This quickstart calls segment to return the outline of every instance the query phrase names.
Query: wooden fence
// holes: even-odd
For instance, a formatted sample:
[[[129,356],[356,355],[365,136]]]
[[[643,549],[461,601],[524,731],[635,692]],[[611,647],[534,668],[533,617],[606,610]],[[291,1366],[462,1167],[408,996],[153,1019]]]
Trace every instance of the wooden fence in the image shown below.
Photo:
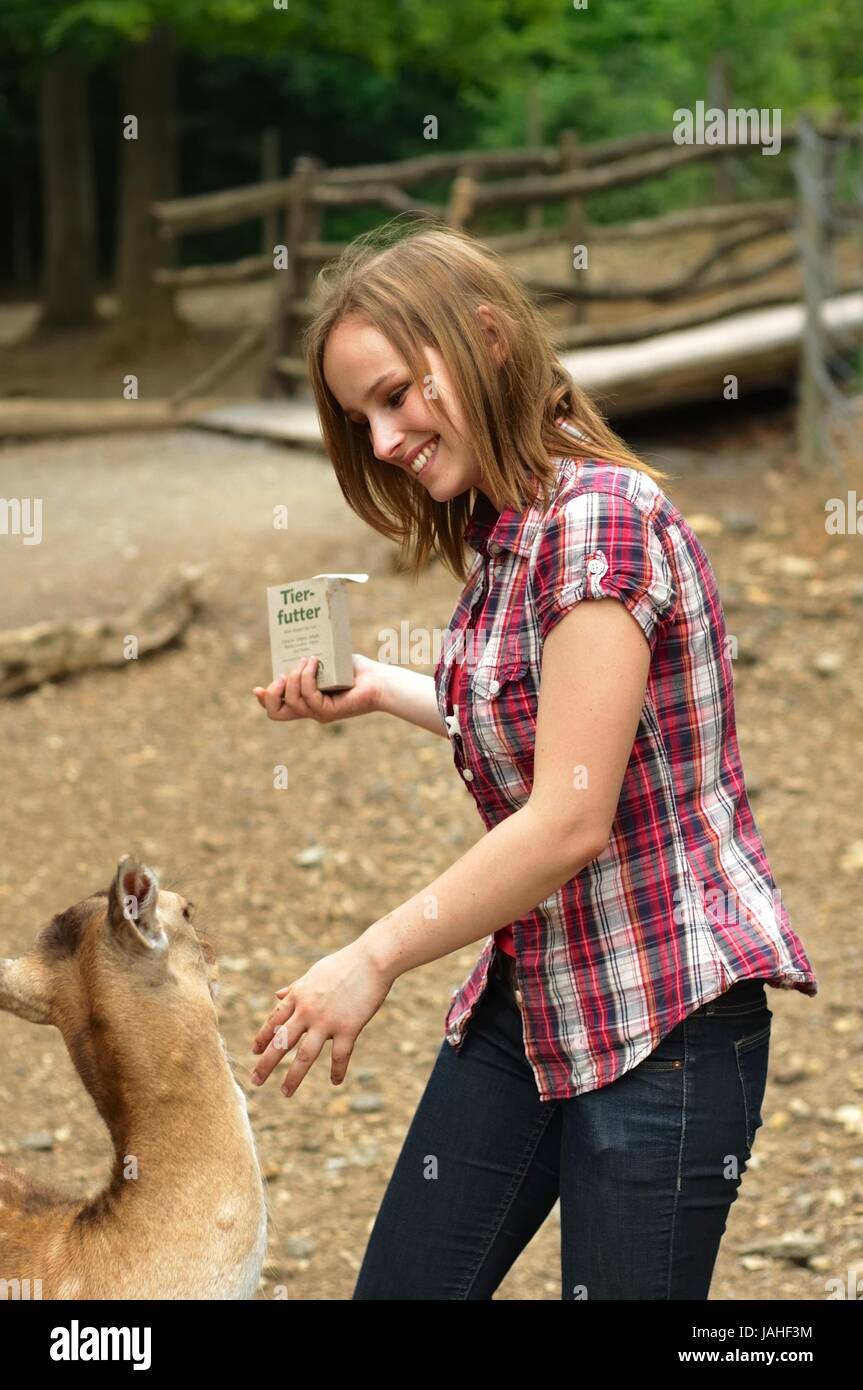
[[[667,131],[583,145],[575,131],[565,129],[556,145],[507,150],[435,153],[390,163],[329,169],[310,156],[296,158],[291,175],[244,187],[154,204],[152,212],[166,241],[259,219],[281,231],[284,268],[276,269],[276,255],[266,252],[227,263],[157,270],[157,282],[179,289],[275,277],[275,303],[270,325],[246,333],[221,360],[177,395],[203,394],[267,339],[265,394],[292,390],[307,376],[300,350],[301,329],[313,310],[309,292],[319,268],[341,254],[343,243],[322,240],[322,218],[327,209],[373,206],[385,212],[435,218],[473,232],[498,252],[517,252],[550,244],[588,245],[600,234],[604,244],[706,230],[715,238],[698,263],[677,274],[659,274],[635,284],[594,284],[588,272],[576,271],[560,282],[520,277],[541,306],[570,306],[570,323],[554,326],[553,339],[558,350],[638,340],[658,331],[654,314],[642,311],[634,322],[599,325],[581,321],[589,304],[645,304],[662,308],[662,331],[693,326],[740,311],[788,301],[789,295],[763,282],[799,260],[794,235],[796,208],[792,197],[695,208],[623,224],[592,227],[584,209],[590,196],[632,186],[700,163],[759,153],[761,143],[674,145]],[[486,235],[479,229],[485,214],[496,209],[524,209],[527,215],[524,230]],[[446,203],[431,202],[409,191],[425,182],[451,179]],[[563,227],[536,226],[535,208],[564,204]],[[848,131],[836,124],[820,127],[822,140],[841,139]],[[782,145],[794,147],[800,134],[797,127],[782,133]],[[740,262],[739,251],[761,245],[765,254]]]
[[[801,345],[798,402],[798,440],[801,463],[806,471],[816,473],[827,463],[847,487],[850,483],[842,461],[842,446],[837,447],[832,437],[850,429],[859,432],[859,421],[852,395],[859,390],[863,351],[860,334],[829,330],[824,307],[837,291],[837,272],[832,251],[840,232],[856,233],[863,253],[863,127],[840,140],[825,140],[806,117],[802,119],[795,161],[799,213],[798,234],[805,319]],[[856,167],[850,205],[840,209],[838,191],[840,156],[855,137]]]

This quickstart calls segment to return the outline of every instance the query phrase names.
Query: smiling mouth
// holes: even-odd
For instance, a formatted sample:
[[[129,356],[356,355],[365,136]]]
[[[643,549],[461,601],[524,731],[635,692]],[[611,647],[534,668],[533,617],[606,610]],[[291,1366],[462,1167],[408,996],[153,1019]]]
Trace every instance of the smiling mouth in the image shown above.
[[[420,451],[411,462],[409,466],[414,475],[419,475],[436,454],[441,436],[435,436],[433,440]]]

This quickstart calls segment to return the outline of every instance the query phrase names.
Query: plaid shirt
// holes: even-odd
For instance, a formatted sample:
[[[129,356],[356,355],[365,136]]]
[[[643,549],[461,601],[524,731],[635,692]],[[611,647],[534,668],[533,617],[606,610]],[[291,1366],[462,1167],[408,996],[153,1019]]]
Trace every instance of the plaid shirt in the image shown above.
[[[607,848],[512,927],[526,1052],[542,1100],[562,1099],[603,1087],[643,1061],[682,1019],[744,978],[764,978],[770,985],[817,994],[815,975],[783,907],[747,797],[735,726],[732,671],[716,579],[703,548],[674,504],[645,472],[591,458],[559,458],[551,508],[543,515],[541,501],[498,513],[479,491],[463,535],[477,553],[447,630],[434,676],[439,709],[449,731],[457,769],[489,830],[526,803],[532,787],[536,716],[544,639],[559,620],[582,599],[617,597],[644,631],[652,653],[644,703]],[[487,982],[496,938],[491,934],[468,978],[455,992],[446,1017],[446,1039],[457,1050]]]

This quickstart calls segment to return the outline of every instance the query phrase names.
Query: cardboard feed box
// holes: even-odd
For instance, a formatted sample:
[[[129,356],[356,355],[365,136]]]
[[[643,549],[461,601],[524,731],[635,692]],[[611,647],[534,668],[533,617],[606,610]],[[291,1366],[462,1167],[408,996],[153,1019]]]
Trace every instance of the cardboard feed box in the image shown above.
[[[267,588],[270,635],[274,680],[294,669],[302,656],[317,654],[316,683],[321,692],[330,692],[353,687],[354,681],[347,584],[351,582],[363,583],[369,579],[368,574],[331,573]]]

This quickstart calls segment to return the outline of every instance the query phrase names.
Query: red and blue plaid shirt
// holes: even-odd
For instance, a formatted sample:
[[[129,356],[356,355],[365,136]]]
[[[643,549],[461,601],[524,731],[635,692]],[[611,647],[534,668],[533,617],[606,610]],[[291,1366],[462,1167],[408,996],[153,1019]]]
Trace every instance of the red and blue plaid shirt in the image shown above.
[[[544,637],[573,606],[586,599],[618,598],[638,622],[652,650],[644,703],[607,848],[511,927],[522,1010],[525,1050],[542,1100],[562,1099],[603,1087],[643,1061],[680,1020],[742,979],[755,978],[815,996],[818,987],[811,965],[787,919],[747,797],[735,725],[732,670],[720,597],[708,556],[676,507],[647,473],[594,458],[559,458],[551,508],[543,514],[541,500],[499,513],[480,491],[463,534],[476,555],[444,638],[434,677],[439,709],[450,733],[455,763],[489,830],[527,802],[532,786],[536,718]],[[446,1018],[446,1040],[458,1050],[487,981],[497,933],[489,936],[470,976],[455,993]]]

